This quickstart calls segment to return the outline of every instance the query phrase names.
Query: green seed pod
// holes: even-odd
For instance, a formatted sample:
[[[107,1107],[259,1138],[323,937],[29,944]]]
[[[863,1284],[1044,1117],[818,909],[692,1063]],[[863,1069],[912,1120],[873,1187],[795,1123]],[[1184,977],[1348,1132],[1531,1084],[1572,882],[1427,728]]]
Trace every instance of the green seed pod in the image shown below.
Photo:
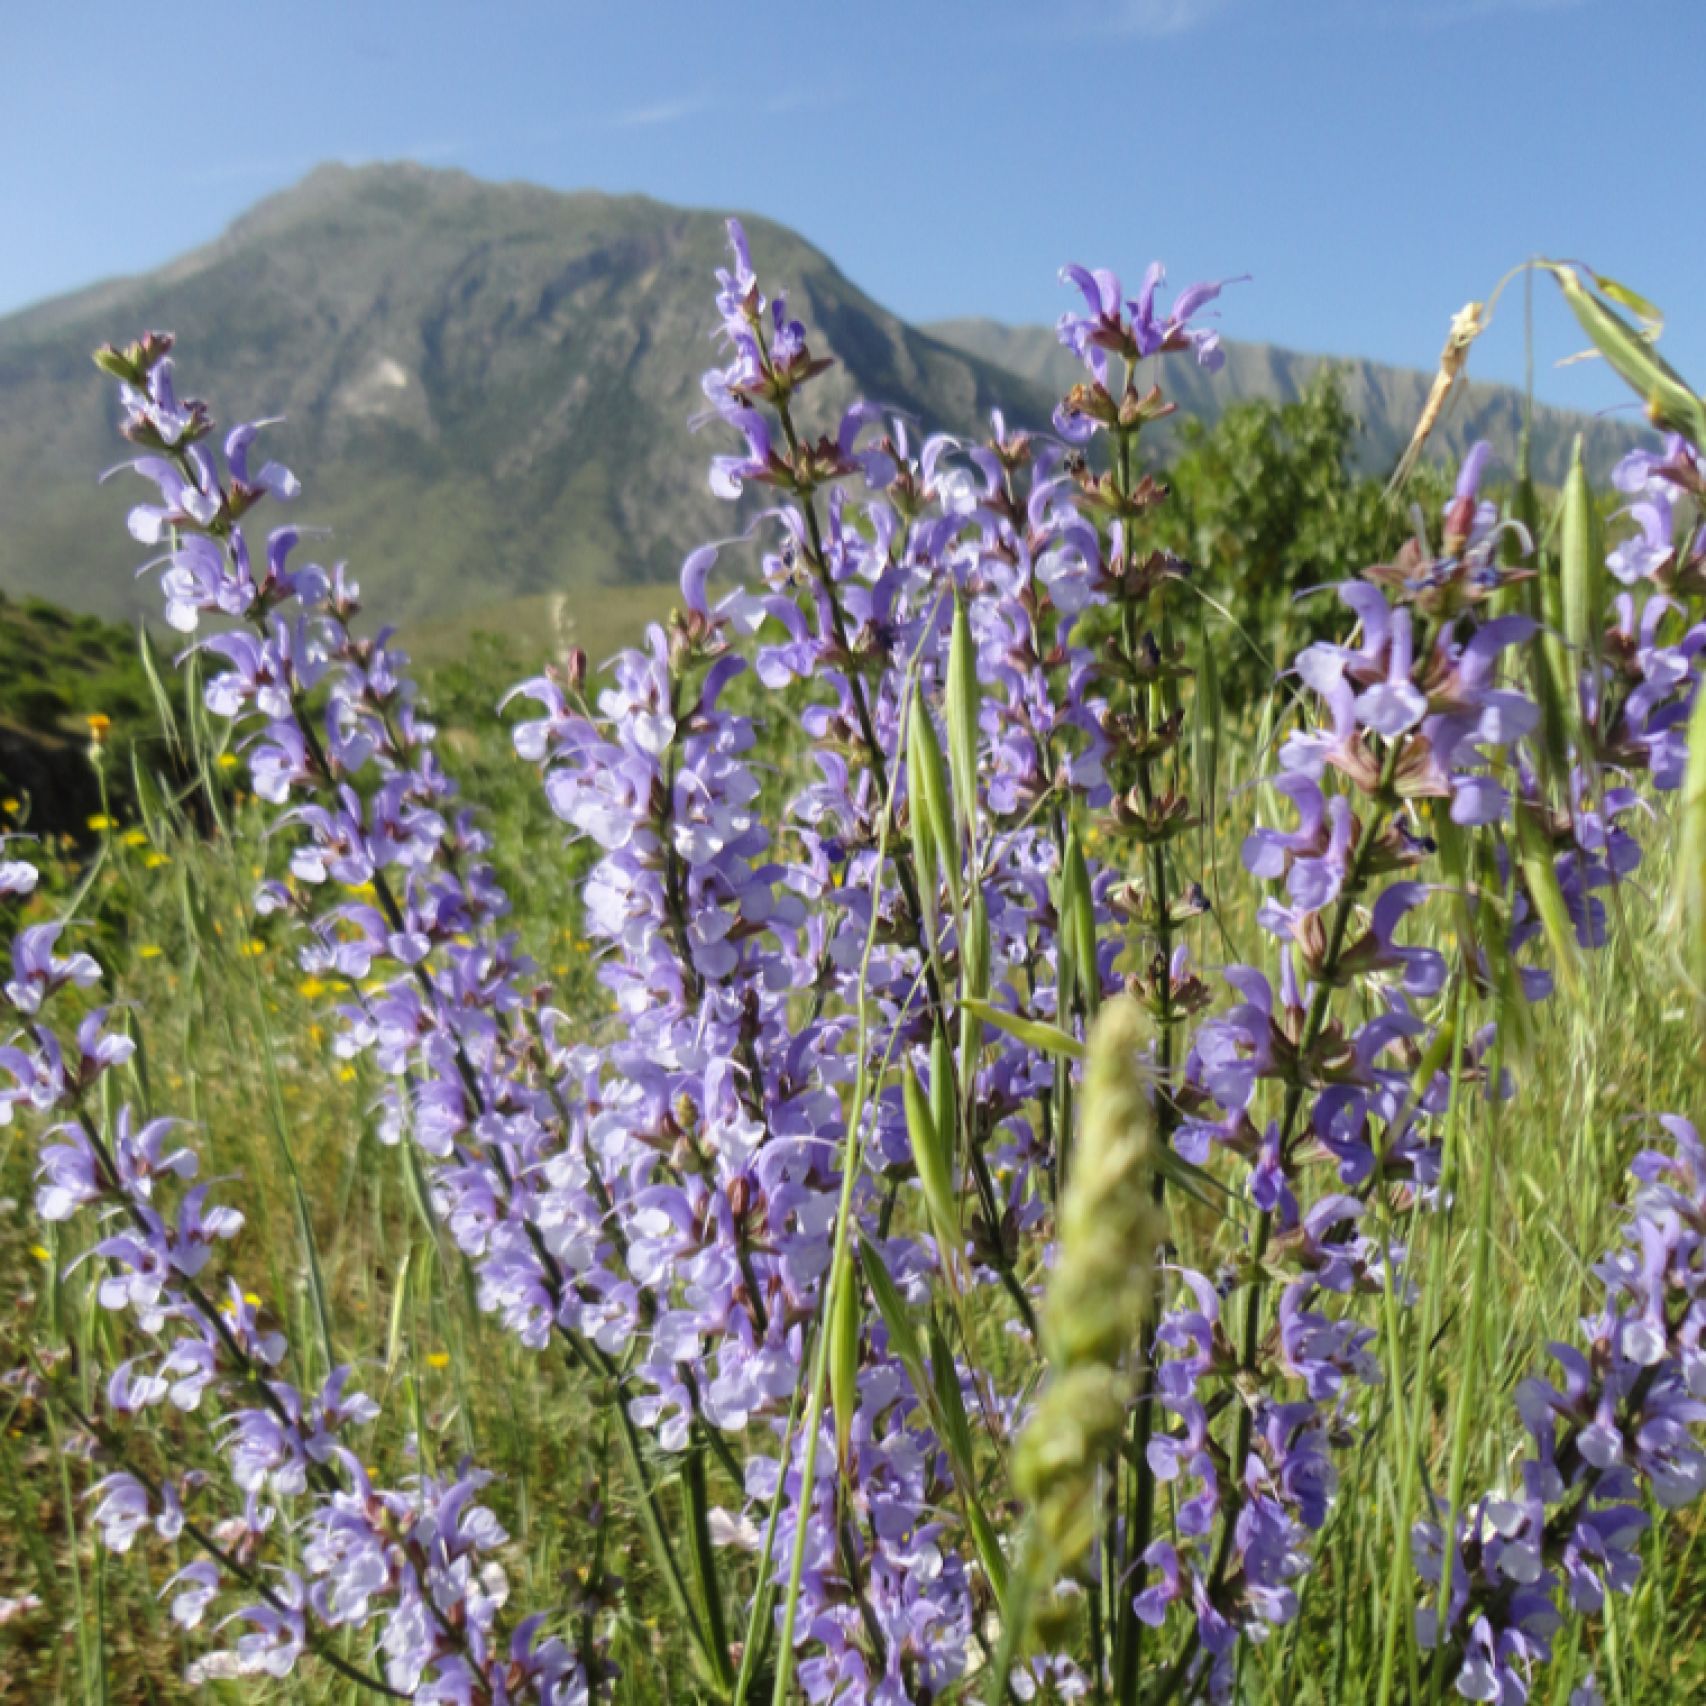
[[[863,1289],[857,1267],[849,1249],[843,1266],[837,1270],[829,1322],[829,1384],[840,1460],[847,1461],[852,1424],[857,1404],[857,1382],[863,1319]]]
[[[908,1073],[903,1080],[903,1096],[909,1137],[931,1224],[945,1260],[959,1247],[960,1240],[952,1179],[951,1152],[934,1117],[930,1103],[915,1074]]]
[[[1583,461],[1583,439],[1579,433],[1574,440],[1571,461],[1562,492],[1560,559],[1562,631],[1569,645],[1589,657],[1597,652],[1603,608],[1603,550],[1598,535],[1597,519]]]
[[[983,1044],[984,1027],[976,1007],[964,1005],[968,1001],[980,1004],[987,1001],[991,977],[990,961],[991,951],[988,911],[980,889],[973,892],[964,916],[965,939],[961,963],[960,1054],[962,1069],[968,1080],[974,1075]]]
[[[1074,959],[1088,1011],[1094,1016],[1099,1003],[1100,983],[1097,967],[1094,913],[1089,876],[1076,828],[1069,829],[1063,856],[1060,883],[1060,907],[1062,932],[1071,938]]]
[[[1697,690],[1688,730],[1688,759],[1680,795],[1678,851],[1674,887],[1674,913],[1685,967],[1693,978],[1697,997],[1706,1002],[1706,691]]]
[[[1575,933],[1556,873],[1552,849],[1543,829],[1530,808],[1519,803],[1515,812],[1520,865],[1534,906],[1553,957],[1557,981],[1574,997],[1580,997],[1582,990]]]
[[[962,988],[964,995],[979,1001],[988,1000],[991,972],[990,962],[991,948],[988,909],[981,890],[972,894],[967,912],[965,941],[962,957]]]
[[[1016,1448],[1013,1463],[1014,1488],[1031,1503],[1036,1535],[1052,1573],[1071,1568],[1089,1551],[1098,1518],[1097,1473],[1121,1440],[1131,1388],[1121,1362],[1141,1332],[1162,1225],[1151,1192],[1155,1121],[1137,1057],[1148,1033],[1143,1010],[1130,996],[1106,1002],[1091,1032],[1085,1074],[1082,1124],[1058,1220],[1058,1259],[1046,1294],[1043,1333],[1055,1372]]]
[[[1649,418],[1661,429],[1680,432],[1697,443],[1706,442],[1706,406],[1641,333],[1584,284],[1575,268],[1546,262],[1582,328],[1610,365],[1645,401]]]
[[[953,1153],[952,1135],[958,1127],[958,1111],[955,1097],[956,1085],[946,1031],[939,1025],[933,1032],[931,1044],[929,1107],[935,1130],[940,1134],[950,1134],[945,1153]]]
[[[1410,1093],[1412,1099],[1419,1102],[1426,1093],[1434,1078],[1455,1055],[1457,1036],[1455,1023],[1448,1020],[1440,1025],[1430,1045],[1412,1074]]]
[[[960,853],[947,777],[933,722],[921,698],[915,695],[907,720],[907,762],[912,834],[921,887],[924,882],[923,870],[928,856],[920,844],[928,837],[934,841],[932,867],[946,875],[956,910],[959,904]]]
[[[970,834],[975,830],[978,796],[977,747],[981,686],[977,674],[977,656],[965,600],[956,593],[949,651],[946,690],[946,713],[953,794],[961,823]]]

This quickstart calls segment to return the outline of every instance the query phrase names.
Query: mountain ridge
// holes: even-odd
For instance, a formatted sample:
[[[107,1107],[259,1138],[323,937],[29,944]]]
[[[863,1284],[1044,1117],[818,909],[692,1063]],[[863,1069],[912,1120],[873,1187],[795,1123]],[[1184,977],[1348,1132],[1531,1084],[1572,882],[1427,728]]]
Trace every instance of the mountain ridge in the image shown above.
[[[179,377],[225,421],[283,414],[267,449],[301,474],[307,493],[290,520],[330,527],[375,610],[393,620],[452,619],[498,601],[670,580],[695,542],[736,532],[743,518],[710,496],[703,469],[715,445],[689,425],[705,409],[698,378],[714,357],[713,270],[726,259],[722,215],[633,196],[484,181],[459,171],[404,164],[323,167],[245,211],[218,237],[149,272],[101,281],[0,320],[0,587],[111,616],[152,608],[153,590],[130,576],[141,555],[123,532],[130,482],[95,485],[95,473],[121,459],[110,392],[87,358],[92,347],[155,326],[179,332]],[[837,363],[807,394],[805,429],[830,429],[844,404],[862,394],[934,428],[976,432],[997,404],[1017,421],[1043,426],[1072,361],[1046,328],[963,321],[915,327],[874,301],[824,253],[787,228],[755,214],[746,220],[761,277],[785,287],[817,350]],[[1166,386],[1186,411],[1213,417],[1233,395],[1293,395],[1323,359],[1229,342],[1226,375],[1218,382],[1183,359],[1169,364]],[[1369,413],[1366,462],[1375,467],[1410,432],[1426,376],[1352,362]],[[1486,422],[1513,447],[1521,400],[1490,387],[1440,433],[1449,450]],[[1536,440],[1537,474],[1560,472],[1573,421],[1553,414]],[[1589,421],[1594,460],[1601,465],[1637,435]]]
[[[1280,345],[1224,339],[1225,366],[1214,376],[1181,361],[1168,366],[1166,390],[1183,415],[1213,420],[1228,401],[1257,398],[1283,404],[1295,400],[1320,372],[1331,371],[1339,375],[1347,405],[1362,427],[1352,457],[1360,472],[1384,476],[1396,465],[1425,406],[1434,373],[1358,357],[1304,352]],[[923,328],[952,346],[976,353],[1048,389],[1065,389],[1081,371],[1076,358],[1059,343],[1054,326],[1009,324],[981,316],[925,322]],[[1596,477],[1603,477],[1623,451],[1649,438],[1645,426],[1538,403],[1533,404],[1532,472],[1545,484],[1562,482],[1574,433],[1583,433],[1585,458]],[[1471,380],[1457,386],[1429,443],[1432,453],[1459,460],[1477,438],[1488,437],[1507,464],[1513,459],[1527,408],[1523,394],[1514,387]]]

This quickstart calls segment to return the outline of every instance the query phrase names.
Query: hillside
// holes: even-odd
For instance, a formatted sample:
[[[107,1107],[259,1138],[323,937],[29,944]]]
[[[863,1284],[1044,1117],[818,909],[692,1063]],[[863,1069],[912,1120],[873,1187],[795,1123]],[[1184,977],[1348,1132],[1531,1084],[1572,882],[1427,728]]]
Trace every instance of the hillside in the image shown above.
[[[264,412],[288,417],[269,442],[309,485],[303,516],[329,523],[375,605],[398,617],[441,616],[523,595],[672,577],[694,541],[731,530],[729,509],[708,494],[703,465],[713,446],[688,426],[704,405],[697,381],[711,359],[713,269],[725,259],[722,218],[636,198],[556,192],[406,165],[318,170],[297,187],[256,207],[215,243],[152,274],[97,286],[0,322],[0,587],[112,614],[137,609],[150,595],[131,586],[123,514],[134,493],[125,479],[97,489],[94,475],[119,458],[107,389],[87,359],[94,345],[155,325],[180,332],[180,372],[224,420]],[[820,253],[783,228],[752,218],[748,226],[766,277],[786,280],[820,350],[839,361],[811,395],[823,427],[858,392],[950,426],[970,426],[998,401],[1035,416],[1045,401],[1025,383],[906,325],[862,294]]]
[[[703,466],[712,446],[688,425],[704,404],[697,383],[711,356],[711,278],[725,251],[721,216],[633,198],[482,182],[459,172],[393,165],[325,168],[251,210],[215,242],[147,275],[103,283],[0,320],[0,589],[114,616],[153,607],[153,594],[129,575],[139,555],[124,535],[123,514],[138,490],[126,476],[99,487],[94,475],[120,458],[109,395],[87,357],[94,345],[154,326],[180,333],[180,373],[225,419],[282,413],[270,449],[299,468],[310,490],[301,515],[336,531],[318,550],[350,559],[375,609],[413,624],[562,593],[584,608],[587,589],[668,581],[693,542],[731,531],[731,513],[708,495]],[[811,394],[821,427],[856,393],[907,411],[932,427],[973,428],[997,402],[1020,420],[1042,422],[1072,367],[1047,330],[964,321],[921,331],[885,311],[797,234],[755,217],[748,224],[763,277],[786,283],[820,350],[839,364]],[[1231,343],[1226,372],[1215,379],[1175,362],[1169,381],[1187,410],[1211,416],[1234,395],[1295,396],[1320,358]],[[1353,361],[1349,397],[1366,422],[1365,463],[1388,467],[1419,411],[1424,377]],[[1512,444],[1521,409],[1513,392],[1478,391],[1447,425],[1457,444],[1481,430]],[[1538,472],[1560,471],[1572,420],[1546,411],[1540,422]],[[1600,467],[1630,439],[1626,427],[1590,426]]]

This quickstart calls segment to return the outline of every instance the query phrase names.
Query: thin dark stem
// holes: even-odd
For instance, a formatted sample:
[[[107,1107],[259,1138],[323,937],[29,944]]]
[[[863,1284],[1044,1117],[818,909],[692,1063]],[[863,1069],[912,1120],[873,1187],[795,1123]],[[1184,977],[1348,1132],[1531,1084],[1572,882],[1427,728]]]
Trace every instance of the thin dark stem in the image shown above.
[[[141,1485],[156,1504],[164,1504],[164,1490],[159,1483],[125,1454],[121,1437],[89,1415],[43,1372],[41,1376],[52,1392],[52,1401],[62,1406],[84,1432],[99,1443],[104,1451]],[[243,1565],[186,1513],[182,1519],[182,1529],[211,1559],[283,1617],[294,1616],[294,1609],[272,1590],[260,1575]],[[411,1697],[353,1664],[324,1644],[317,1632],[311,1631],[304,1620],[305,1642],[314,1655],[350,1681],[379,1695],[405,1699]]]
[[[180,1274],[176,1277],[184,1293],[215,1332],[255,1396],[293,1436],[300,1427],[278,1397],[267,1374],[235,1336],[222,1313],[193,1277]],[[77,1108],[75,1118],[106,1176],[108,1191],[119,1200],[134,1225],[148,1237],[155,1233],[146,1215],[124,1186],[113,1158],[85,1109]],[[335,1492],[343,1486],[327,1464],[308,1459],[304,1469],[323,1492]]]
[[[662,1569],[673,1603],[708,1664],[715,1670],[715,1658],[693,1609],[684,1574],[671,1544],[659,1504],[658,1489],[646,1469],[642,1444],[623,1397],[627,1376],[604,1351],[561,1322],[560,1315],[568,1280],[535,1223],[526,1219],[524,1228],[543,1272],[546,1289],[553,1306],[553,1329],[564,1342],[573,1360],[587,1371],[602,1373],[617,1389],[616,1410],[625,1459],[640,1497],[642,1527]],[[305,693],[293,683],[290,693],[297,726],[301,729],[312,768],[328,789],[336,784],[331,764],[307,709]],[[458,1037],[454,1046],[457,1069],[472,1109],[484,1111],[489,1107],[471,1061]],[[372,880],[375,896],[392,930],[401,930],[405,917],[383,871],[374,870]],[[423,964],[412,967],[415,980],[432,1009],[443,1017],[442,995]],[[486,1145],[486,1154],[512,1198],[515,1185],[508,1164],[498,1148]]]
[[[1326,947],[1298,1047],[1296,1073],[1287,1085],[1280,1126],[1280,1154],[1288,1154],[1305,1093],[1309,1058],[1324,1031],[1349,926],[1391,804],[1402,740],[1393,740],[1386,749],[1374,797],[1375,806],[1363,824],[1329,929]],[[1252,1238],[1249,1281],[1240,1348],[1240,1373],[1247,1377],[1256,1370],[1262,1330],[1263,1259],[1272,1230],[1272,1212],[1261,1212]],[[1243,1499],[1237,1480],[1230,1483],[1221,1515],[1221,1533],[1208,1584],[1211,1599],[1225,1579]],[[1197,1652],[1198,1636],[1194,1626],[1153,1697],[1156,1703],[1169,1701]],[[1247,1402],[1240,1406],[1231,1464],[1242,1465],[1248,1455],[1254,1424],[1253,1407]]]
[[[1135,1615],[1134,1602],[1143,1589],[1155,1501],[1155,1479],[1146,1451],[1154,1420],[1155,1325],[1152,1311],[1141,1332],[1130,1435],[1132,1466],[1127,1476],[1124,1545],[1112,1550],[1110,1575],[1115,1596],[1116,1697],[1123,1706],[1135,1706],[1145,1626]],[[1157,1020],[1156,1143],[1170,1149],[1178,1114],[1170,1086],[1174,1064],[1174,1031],[1179,1018],[1172,1001],[1173,918],[1165,845],[1156,839],[1148,847],[1148,888],[1156,929],[1153,994]],[[1136,758],[1138,786],[1147,813],[1155,802],[1155,768],[1159,758],[1146,741]],[[1132,455],[1138,430],[1119,432],[1118,471],[1120,496],[1128,497],[1132,488]],[[1121,630],[1126,664],[1137,663],[1136,606],[1127,600]],[[1150,727],[1148,695],[1134,680],[1132,704],[1140,729],[1146,737]],[[1165,1199],[1165,1178],[1158,1168],[1152,1178],[1153,1199],[1158,1209]],[[1162,602],[1162,646],[1165,655],[1169,642],[1162,581],[1155,596]]]
[[[807,527],[809,565],[822,594],[836,646],[843,657],[848,689],[878,797],[890,798],[888,769],[863,684],[856,667],[845,620],[830,571],[817,512],[809,489],[802,484],[796,489]],[[990,1260],[1033,1340],[1039,1330],[1034,1307],[1001,1245],[999,1201],[985,1159],[975,1144],[967,1143],[968,1163],[989,1231]],[[890,853],[901,888],[913,941],[922,961],[924,980],[933,1024],[946,1035],[946,1006],[924,925],[924,912],[912,859],[904,846],[895,846]],[[799,442],[786,399],[777,403],[778,420],[792,460],[798,465]],[[945,1054],[954,1077],[954,1105],[962,1106],[960,1071],[950,1046]]]

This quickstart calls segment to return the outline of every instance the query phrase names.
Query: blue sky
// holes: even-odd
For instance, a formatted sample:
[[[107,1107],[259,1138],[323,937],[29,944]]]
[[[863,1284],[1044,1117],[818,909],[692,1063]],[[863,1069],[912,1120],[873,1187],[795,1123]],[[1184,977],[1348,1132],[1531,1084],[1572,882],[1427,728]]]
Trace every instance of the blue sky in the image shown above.
[[[645,192],[673,202],[759,211],[801,229],[876,297],[910,318],[979,313],[1014,321],[1052,320],[1067,302],[1055,272],[1067,258],[1112,265],[1133,279],[1157,256],[1175,280],[1252,272],[1224,304],[1227,335],[1429,366],[1453,311],[1534,252],[1581,257],[1641,290],[1670,314],[1663,346],[1686,375],[1706,386],[1706,233],[1697,199],[1706,147],[1706,0],[928,0],[752,5],[685,0],[590,4],[479,0],[195,5],[71,0],[6,9],[7,102],[0,106],[1,312],[114,273],[144,270],[217,233],[237,212],[324,161],[410,157],[491,177]],[[1621,395],[1601,371],[1551,365],[1580,341],[1537,282],[1538,392],[1591,408]],[[1520,288],[1471,360],[1477,375],[1521,381],[1525,346]]]

